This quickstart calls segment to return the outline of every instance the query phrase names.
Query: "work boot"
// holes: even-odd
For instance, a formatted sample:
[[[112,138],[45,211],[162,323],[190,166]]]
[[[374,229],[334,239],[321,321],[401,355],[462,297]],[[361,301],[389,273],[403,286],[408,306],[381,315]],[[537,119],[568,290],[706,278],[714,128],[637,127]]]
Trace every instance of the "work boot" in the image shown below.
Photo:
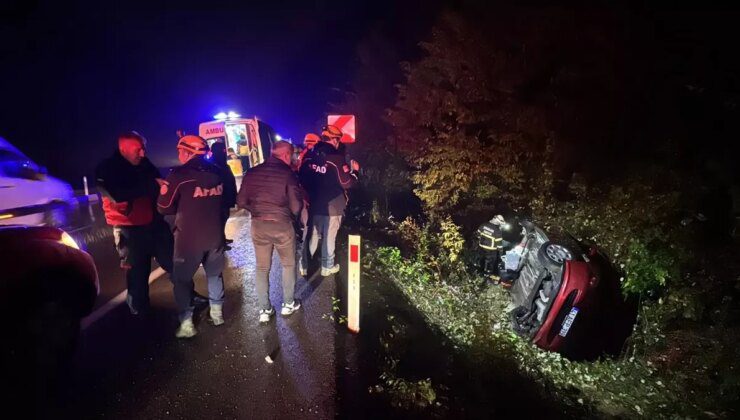
[[[223,317],[222,306],[221,304],[210,304],[210,317],[213,325],[217,326],[221,325],[225,322]]]
[[[299,309],[301,305],[299,300],[295,300],[289,304],[284,303],[282,304],[281,315],[287,316],[290,315]]]
[[[176,338],[190,338],[196,335],[197,333],[193,323],[192,318],[188,318],[183,320],[180,325],[175,334]]]
[[[340,266],[339,264],[335,264],[334,266],[330,268],[326,268],[322,267],[321,270],[321,276],[325,277],[334,274],[338,273],[340,270]]]

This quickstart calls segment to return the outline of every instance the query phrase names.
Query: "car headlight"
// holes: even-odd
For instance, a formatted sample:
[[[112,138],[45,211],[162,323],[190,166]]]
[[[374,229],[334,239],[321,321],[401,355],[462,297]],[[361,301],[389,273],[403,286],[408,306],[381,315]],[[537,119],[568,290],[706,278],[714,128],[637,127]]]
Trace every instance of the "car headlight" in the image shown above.
[[[80,249],[78,245],[75,241],[68,233],[64,232],[63,232],[59,242],[65,245],[79,250]]]

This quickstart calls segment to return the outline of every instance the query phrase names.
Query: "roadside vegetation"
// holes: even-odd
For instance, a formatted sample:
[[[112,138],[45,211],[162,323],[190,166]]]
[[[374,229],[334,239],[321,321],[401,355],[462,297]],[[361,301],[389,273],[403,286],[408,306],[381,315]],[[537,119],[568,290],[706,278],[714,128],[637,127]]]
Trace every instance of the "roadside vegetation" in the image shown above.
[[[602,416],[697,417],[731,417],[740,402],[740,310],[740,247],[733,235],[732,198],[737,189],[722,146],[733,132],[715,132],[713,150],[699,149],[693,141],[707,123],[707,115],[694,115],[690,122],[681,117],[688,106],[709,107],[721,118],[737,117],[723,93],[691,84],[707,75],[669,71],[675,63],[658,41],[644,41],[651,24],[632,15],[630,30],[625,30],[623,16],[597,10],[576,14],[553,10],[498,10],[495,18],[485,12],[443,15],[421,46],[419,59],[402,64],[402,81],[382,121],[369,115],[372,107],[353,109],[378,136],[369,147],[358,144],[355,150],[368,163],[365,188],[357,197],[365,225],[385,234],[366,253],[366,270],[371,277],[391,280],[434,328],[451,340],[461,353],[478,362],[503,358],[515,361],[518,370],[567,403]],[[546,229],[562,228],[581,240],[597,243],[620,271],[623,296],[638,302],[638,320],[620,355],[589,362],[575,362],[541,351],[509,329],[507,291],[489,284],[478,273],[473,230],[497,213],[523,215]],[[389,372],[379,390],[412,395],[414,401],[431,406],[441,390],[431,381],[408,383]],[[365,83],[342,105],[350,111],[362,101]],[[626,50],[643,60],[627,59]]]

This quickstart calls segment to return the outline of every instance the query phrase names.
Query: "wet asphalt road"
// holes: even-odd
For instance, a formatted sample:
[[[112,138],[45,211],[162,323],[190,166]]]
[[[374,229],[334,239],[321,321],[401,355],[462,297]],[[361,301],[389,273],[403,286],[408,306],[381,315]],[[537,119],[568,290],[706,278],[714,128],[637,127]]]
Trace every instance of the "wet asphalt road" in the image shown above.
[[[316,275],[309,281],[299,277],[295,295],[304,302],[302,308],[290,317],[276,316],[269,324],[261,325],[257,322],[257,304],[254,283],[254,250],[251,242],[249,217],[246,212],[235,212],[227,225],[227,236],[234,239],[233,249],[227,252],[227,268],[224,274],[226,284],[225,325],[215,327],[208,322],[207,309],[196,315],[197,336],[188,340],[176,339],[174,333],[177,323],[169,275],[164,275],[151,285],[152,313],[144,318],[131,316],[125,304],[120,305],[83,330],[72,369],[64,382],[63,390],[50,413],[71,418],[249,418],[272,419],[305,416],[312,418],[331,418],[336,416],[336,379],[335,340],[342,340],[343,353],[351,354],[353,336],[323,316],[332,313],[332,299],[345,276],[344,268],[337,276],[325,278]],[[98,262],[103,292],[97,306],[122,289],[122,275],[116,267],[110,238],[105,238],[105,229],[90,228],[86,234],[93,239],[99,229],[100,240],[85,241],[88,249]],[[270,300],[278,309],[282,300],[279,259],[275,253],[271,271]],[[204,273],[201,268],[196,275],[196,289],[206,296]],[[271,364],[264,359],[269,355],[275,361]]]

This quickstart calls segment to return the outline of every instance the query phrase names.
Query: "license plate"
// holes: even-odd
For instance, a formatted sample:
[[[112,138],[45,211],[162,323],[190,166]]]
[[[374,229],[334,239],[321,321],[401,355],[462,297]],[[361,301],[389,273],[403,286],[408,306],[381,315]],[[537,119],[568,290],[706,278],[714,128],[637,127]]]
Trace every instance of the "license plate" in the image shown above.
[[[562,327],[559,333],[560,337],[565,337],[570,329],[578,313],[578,308],[573,307],[563,322]]]

